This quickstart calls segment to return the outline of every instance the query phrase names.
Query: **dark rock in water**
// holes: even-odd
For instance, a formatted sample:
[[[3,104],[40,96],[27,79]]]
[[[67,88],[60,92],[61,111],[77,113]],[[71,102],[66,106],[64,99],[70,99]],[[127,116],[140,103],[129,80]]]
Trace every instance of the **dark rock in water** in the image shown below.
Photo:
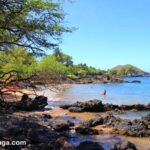
[[[75,131],[80,134],[87,135],[98,135],[99,133],[99,131],[95,129],[90,128],[85,126],[80,126],[76,128]]]
[[[150,122],[150,114],[147,115],[143,117],[142,118],[143,121],[145,121],[145,120],[149,122]]]
[[[27,94],[24,94],[22,97],[21,101],[18,103],[16,107],[19,109],[28,111],[35,110],[40,110],[44,108],[48,103],[47,102],[47,97],[43,96],[38,96],[33,100],[30,98],[29,98]]]
[[[104,104],[104,109],[105,111],[109,111],[117,109],[119,109],[121,108],[117,105],[110,104],[106,103],[108,104]]]
[[[146,125],[150,125],[150,114],[147,115],[143,117],[142,118],[142,119]],[[150,126],[149,127],[150,129]]]
[[[31,106],[33,109],[34,110],[39,110],[43,109],[46,105],[48,105],[47,101],[47,97],[43,96],[37,96],[33,101]]]
[[[134,110],[132,109],[139,111],[145,111],[143,110],[147,111],[145,110],[150,110],[150,106],[149,105],[139,104],[135,104],[133,105],[121,105],[120,108],[122,110]]]
[[[123,135],[125,135],[135,137],[149,137],[150,135],[149,131],[149,127],[148,126],[150,122],[149,121],[150,117],[149,115],[146,117],[144,118],[143,116],[142,120],[136,120],[130,121],[132,120],[118,118],[114,116],[111,114],[105,114],[107,115],[102,115],[101,117],[94,119],[92,119],[88,121],[86,121],[81,124],[82,126],[91,127],[104,124],[108,127],[114,128],[113,129],[113,131],[118,134]]]
[[[132,105],[122,105],[119,107],[123,110],[130,110],[134,109]]]
[[[41,150],[75,150],[75,147],[74,147],[63,138],[58,138],[57,140],[53,140],[46,144],[44,143],[39,144],[38,146],[38,150],[40,149]]]
[[[104,124],[104,118],[102,117],[98,117],[100,118],[92,119],[91,119],[82,123],[83,126],[91,127],[95,127],[95,126]]]
[[[42,117],[46,119],[51,119],[53,117],[51,115],[47,114],[43,114]]]
[[[70,107],[68,110],[71,112],[84,112],[83,108],[77,107]]]
[[[137,150],[136,146],[132,143],[128,141],[122,141],[120,142],[115,144],[114,148],[112,149],[115,150]]]
[[[41,127],[39,128],[34,128],[36,129],[31,128],[28,130],[27,135],[28,139],[34,143],[47,143],[55,137],[56,137],[56,133],[55,135],[54,132],[50,132],[47,128]]]
[[[70,125],[64,124],[56,124],[58,125],[54,125],[53,128],[54,130],[59,132],[66,131],[70,129],[69,126]]]
[[[104,110],[104,104],[103,106],[102,101],[98,100],[88,100],[90,101],[82,102],[77,102],[72,105],[69,107],[69,111],[74,112],[103,112]]]
[[[59,106],[64,109],[68,109],[71,112],[100,112],[113,111],[117,110],[119,112],[129,110],[146,111],[150,110],[150,104],[146,105],[142,104],[126,105],[120,105],[122,106],[111,104],[103,104],[101,100],[98,100],[94,99],[96,100],[91,100],[84,102],[78,102],[78,101],[75,103],[71,105],[67,105]]]
[[[142,104],[135,104],[137,105],[133,105],[133,109],[136,109],[138,111],[146,110],[146,106]]]
[[[63,105],[59,107],[63,109],[69,109],[67,108],[71,107],[71,105]]]
[[[122,135],[125,135],[135,137],[149,137],[150,135],[150,133],[148,131],[148,127],[143,121],[139,120],[133,120],[133,121],[126,119],[122,119],[124,120],[117,118],[114,117],[113,119],[106,123],[106,125],[113,128],[115,133]]]
[[[116,121],[117,119],[122,120],[119,118],[114,117],[112,114],[106,114],[104,115],[103,115],[100,117],[93,119],[88,120],[81,123],[81,125],[88,127],[94,127],[98,125],[103,125],[104,124],[111,125],[112,127],[113,121]]]
[[[117,118],[113,116],[114,115],[107,113],[109,114],[105,114],[101,116],[102,120],[103,120],[103,124],[107,124],[111,123],[115,120],[116,122],[117,119],[121,119],[119,118]]]
[[[51,119],[50,122],[49,126],[50,126],[56,131],[61,132],[65,131],[70,130],[70,127],[74,126],[74,123],[70,122],[72,121],[65,120],[61,118],[56,118],[58,117]]]
[[[140,83],[142,82],[138,80],[135,80],[131,81],[131,83]]]
[[[67,131],[65,136],[64,134],[65,132],[63,134],[59,132],[58,132],[48,125],[49,121],[53,120],[55,123],[55,120],[53,119],[46,120],[41,117],[29,116],[30,117],[24,117],[12,114],[2,114],[4,115],[0,115],[0,121],[1,119],[0,126],[0,136],[1,140],[6,140],[6,138],[12,141],[26,141],[27,145],[23,146],[16,146],[18,147],[12,146],[8,146],[3,149],[10,150],[18,150],[22,149],[27,150],[75,150],[75,149],[72,145],[67,142],[69,136],[66,136],[67,134]],[[61,127],[56,126],[59,128],[59,129],[64,131],[67,128],[65,127],[71,126],[73,124],[70,122],[66,121],[66,124],[69,124],[65,126],[63,123]],[[61,120],[59,118],[55,118],[57,121],[57,119]],[[0,148],[1,150],[1,145]]]
[[[69,120],[67,122],[70,127],[73,127],[75,124]]]
[[[77,150],[104,150],[104,148],[100,145],[98,144],[100,143],[90,141],[86,141],[81,143],[80,142],[79,146],[76,147]]]

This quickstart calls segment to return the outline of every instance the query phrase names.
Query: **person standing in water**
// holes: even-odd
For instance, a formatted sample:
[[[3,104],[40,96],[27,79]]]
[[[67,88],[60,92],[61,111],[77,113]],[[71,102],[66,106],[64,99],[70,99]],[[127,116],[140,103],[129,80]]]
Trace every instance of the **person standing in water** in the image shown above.
[[[106,96],[106,93],[107,95],[106,88],[102,94],[104,96]]]

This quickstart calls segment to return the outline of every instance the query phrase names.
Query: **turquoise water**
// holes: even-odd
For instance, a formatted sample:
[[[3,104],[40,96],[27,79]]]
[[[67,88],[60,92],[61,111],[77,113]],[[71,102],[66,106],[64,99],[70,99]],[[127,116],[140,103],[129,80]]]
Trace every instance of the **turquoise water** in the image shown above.
[[[150,103],[150,77],[137,77],[135,78],[125,78],[125,80],[130,81],[135,80],[139,80],[142,82],[140,83],[133,83],[113,84],[101,84],[103,83],[95,84],[77,84],[71,85],[58,94],[56,94],[53,98],[53,100],[57,100],[57,102],[56,102],[58,105],[63,103],[73,103],[77,101],[84,101],[92,99],[99,99],[103,101],[105,103],[120,104],[118,105],[125,104],[146,104]],[[102,94],[106,88],[107,94],[106,96],[102,96]],[[52,101],[48,102],[51,103],[51,102]]]

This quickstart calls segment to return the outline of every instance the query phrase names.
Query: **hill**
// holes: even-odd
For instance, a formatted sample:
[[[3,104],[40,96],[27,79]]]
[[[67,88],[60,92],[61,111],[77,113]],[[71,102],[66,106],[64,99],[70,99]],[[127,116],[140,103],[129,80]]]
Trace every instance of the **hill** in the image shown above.
[[[108,73],[112,75],[127,76],[146,76],[150,74],[137,67],[129,64],[126,65],[119,65],[109,70]]]

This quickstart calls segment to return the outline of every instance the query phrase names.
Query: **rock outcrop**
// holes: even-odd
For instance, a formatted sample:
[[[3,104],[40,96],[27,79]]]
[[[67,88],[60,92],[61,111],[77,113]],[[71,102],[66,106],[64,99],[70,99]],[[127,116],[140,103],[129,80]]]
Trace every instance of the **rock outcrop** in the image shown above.
[[[68,106],[70,105],[65,106],[61,106],[61,108],[65,109],[69,109],[70,112],[104,112],[104,104],[103,106],[102,101],[98,100],[94,99],[96,100],[91,100],[84,102],[77,102],[72,105]]]
[[[79,146],[75,147],[78,149],[76,150],[104,150],[104,149],[99,143],[90,141],[87,141],[80,143]]]
[[[92,127],[99,125],[105,125],[107,127],[112,128],[114,133],[121,135],[123,135],[135,137],[150,137],[150,127],[148,125],[149,122],[145,120],[148,120],[149,118],[149,116],[146,117],[142,119],[136,120],[122,119],[114,116],[110,114],[106,115],[104,115],[100,117],[94,118],[96,119],[91,119],[87,121],[81,123],[81,126]],[[143,119],[146,121],[144,123]]]
[[[86,102],[81,102],[77,101],[77,102],[71,105],[67,105],[59,106],[63,109],[67,109],[71,112],[98,112],[115,111],[115,110],[122,111],[132,110],[143,111],[150,111],[150,104],[146,105],[142,104],[124,105],[120,105],[119,107],[119,105],[109,104],[110,103],[103,104],[101,100],[93,99],[95,100],[84,101]]]
[[[95,129],[90,128],[86,126],[80,126],[75,128],[76,133],[78,133],[84,135],[97,135],[101,132]]]
[[[29,95],[24,94],[22,97],[21,102],[20,100],[16,106],[17,109],[22,110],[28,111],[35,110],[40,110],[44,108],[48,103],[47,102],[47,97],[43,96],[38,96],[34,98],[36,99],[32,100],[32,99],[27,96]]]
[[[115,150],[137,150],[136,146],[134,146],[136,145],[128,141],[122,141],[120,142],[115,144],[114,148],[112,149]]]

